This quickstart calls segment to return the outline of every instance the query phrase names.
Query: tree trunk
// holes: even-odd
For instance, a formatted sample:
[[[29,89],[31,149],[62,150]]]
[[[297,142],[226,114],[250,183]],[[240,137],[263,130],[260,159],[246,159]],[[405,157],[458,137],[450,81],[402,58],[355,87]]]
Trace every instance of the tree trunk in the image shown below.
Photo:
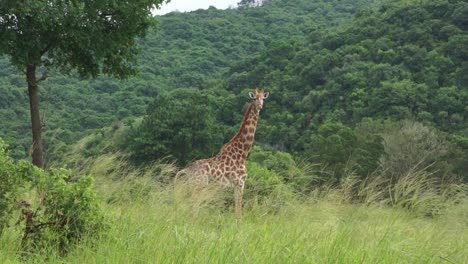
[[[28,85],[28,91],[30,103],[30,108],[32,129],[33,141],[31,150],[32,156],[32,161],[35,166],[42,168],[44,164],[43,156],[42,137],[42,130],[40,117],[39,106],[38,86],[36,76],[36,65],[28,65],[26,71],[26,77]]]

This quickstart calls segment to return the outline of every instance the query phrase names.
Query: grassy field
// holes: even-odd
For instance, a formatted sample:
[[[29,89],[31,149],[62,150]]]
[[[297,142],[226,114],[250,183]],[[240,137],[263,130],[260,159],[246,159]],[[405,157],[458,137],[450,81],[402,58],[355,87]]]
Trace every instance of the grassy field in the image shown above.
[[[442,215],[435,217],[423,217],[405,209],[374,205],[367,206],[343,202],[332,192],[319,198],[285,201],[278,205],[275,200],[258,202],[253,199],[246,201],[242,221],[237,221],[231,207],[214,202],[202,203],[198,217],[193,218],[190,204],[185,201],[183,189],[167,188],[163,189],[151,188],[151,192],[143,194],[144,199],[126,199],[112,197],[121,186],[117,185],[108,186],[101,184],[104,208],[110,222],[109,229],[98,241],[85,241],[63,258],[48,252],[29,257],[26,262],[49,263],[468,263],[468,201],[455,205]],[[1,263],[20,263],[18,233],[10,228],[0,240]],[[139,182],[148,187],[151,183]]]

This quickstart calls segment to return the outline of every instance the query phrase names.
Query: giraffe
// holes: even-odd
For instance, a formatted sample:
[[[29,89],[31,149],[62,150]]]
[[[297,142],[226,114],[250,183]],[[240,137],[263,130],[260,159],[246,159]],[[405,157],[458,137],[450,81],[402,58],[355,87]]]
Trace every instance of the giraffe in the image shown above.
[[[249,106],[245,113],[244,117],[239,130],[232,139],[227,142],[221,149],[218,154],[210,158],[195,161],[187,167],[179,171],[176,175],[186,174],[189,178],[189,182],[194,187],[193,192],[199,191],[207,186],[212,182],[217,182],[222,188],[233,187],[234,189],[235,212],[238,218],[241,218],[242,197],[247,175],[247,170],[245,165],[245,161],[250,150],[253,144],[259,113],[263,106],[263,100],[267,98],[269,94],[262,89],[255,88],[254,92],[249,92],[249,96],[253,101]]]

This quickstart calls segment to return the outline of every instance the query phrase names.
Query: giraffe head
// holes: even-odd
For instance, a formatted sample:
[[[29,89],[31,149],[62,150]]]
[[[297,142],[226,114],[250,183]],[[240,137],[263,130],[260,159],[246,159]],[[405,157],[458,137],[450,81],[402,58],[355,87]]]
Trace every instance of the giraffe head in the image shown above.
[[[267,98],[268,98],[269,94],[268,92],[265,93],[263,89],[263,88],[259,90],[256,88],[255,88],[254,92],[249,92],[249,94],[250,98],[254,100],[254,105],[255,109],[257,112],[261,110],[263,106],[263,100]]]

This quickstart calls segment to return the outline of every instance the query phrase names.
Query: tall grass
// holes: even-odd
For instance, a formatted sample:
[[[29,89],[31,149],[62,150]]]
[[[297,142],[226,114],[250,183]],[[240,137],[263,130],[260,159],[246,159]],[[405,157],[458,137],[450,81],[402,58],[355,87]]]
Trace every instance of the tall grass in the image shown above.
[[[432,217],[424,217],[416,211],[397,205],[409,201],[418,208],[414,192],[407,192],[409,182],[394,187],[391,198],[373,200],[376,194],[370,189],[379,185],[380,179],[369,179],[366,184],[350,177],[338,188],[322,188],[320,195],[312,193],[309,198],[284,200],[278,208],[277,196],[257,200],[253,197],[245,202],[242,221],[238,222],[229,203],[225,203],[224,194],[216,191],[207,192],[200,203],[196,203],[200,208],[196,219],[192,214],[193,203],[188,198],[189,189],[183,184],[160,186],[151,174],[145,176],[131,177],[117,181],[101,180],[98,190],[106,196],[102,203],[112,227],[97,240],[86,240],[65,257],[61,257],[46,249],[43,253],[23,259],[18,253],[20,246],[14,228],[8,229],[4,236],[0,238],[0,253],[3,263],[16,263],[25,262],[48,263],[468,263],[468,200],[459,198],[457,202],[444,201],[446,210]],[[353,204],[349,196],[357,190],[366,199],[368,203]],[[419,202],[432,203],[434,198],[426,199],[424,192],[429,191],[424,184],[421,190],[415,190],[420,196]],[[432,195],[445,195],[439,190]],[[384,198],[388,193],[379,195]]]
[[[1,263],[222,263],[468,263],[468,209],[467,186],[447,183],[434,182],[430,174],[424,170],[412,171],[396,179],[386,177],[381,174],[370,175],[365,181],[350,173],[337,185],[324,185],[305,195],[298,195],[264,168],[250,164],[242,221],[237,221],[233,211],[232,194],[215,188],[205,192],[193,201],[190,187],[182,182],[171,184],[169,180],[175,169],[173,164],[156,163],[144,169],[132,167],[125,162],[125,158],[118,154],[101,155],[90,167],[93,174],[98,175],[96,185],[111,228],[97,240],[89,238],[65,256],[60,256],[52,249],[47,248],[34,255],[21,255],[20,232],[13,222],[0,239],[0,249]],[[194,217],[194,207],[198,213]]]

